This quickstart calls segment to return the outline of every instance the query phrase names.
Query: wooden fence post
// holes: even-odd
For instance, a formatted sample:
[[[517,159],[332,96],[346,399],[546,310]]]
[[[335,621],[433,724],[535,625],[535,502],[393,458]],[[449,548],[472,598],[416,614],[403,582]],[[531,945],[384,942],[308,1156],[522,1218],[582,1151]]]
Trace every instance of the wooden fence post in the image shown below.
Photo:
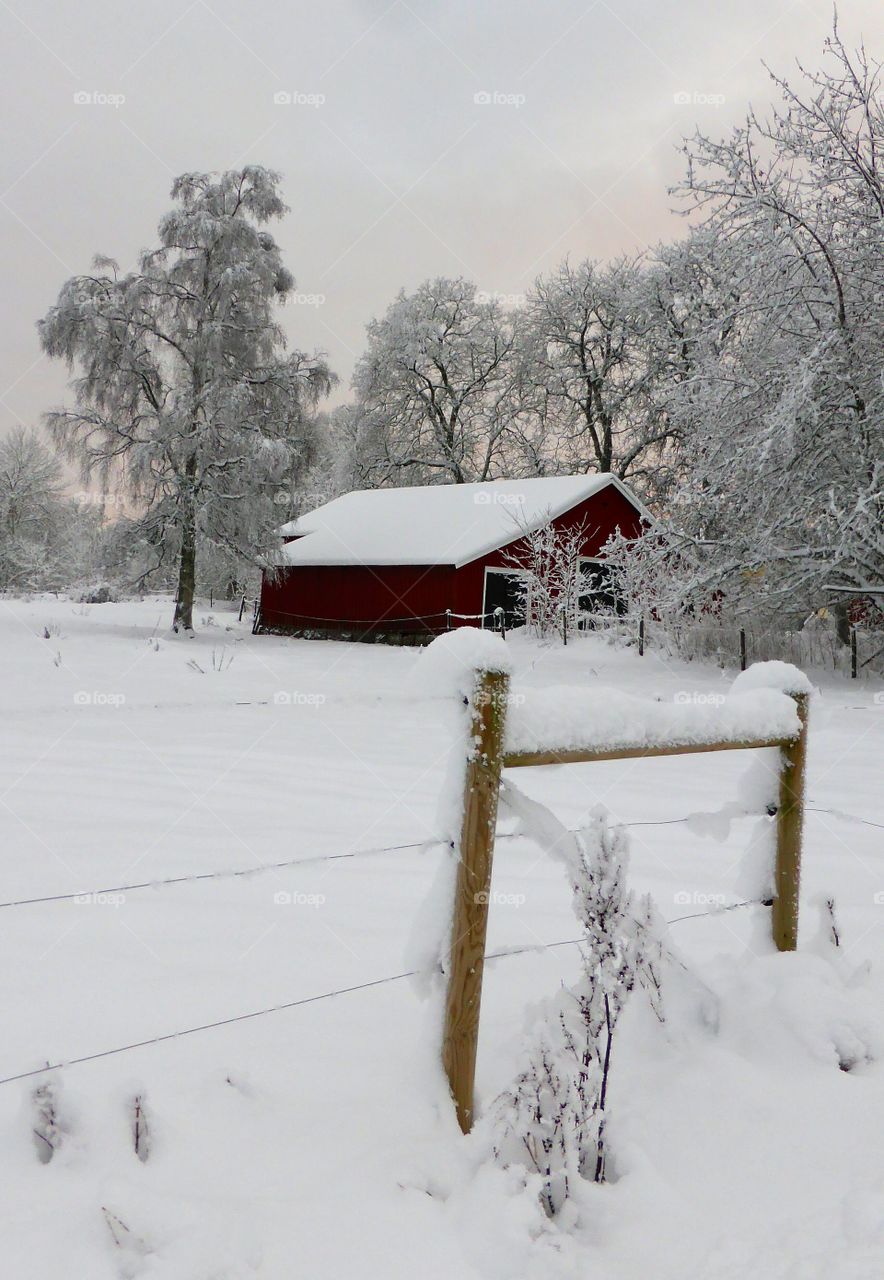
[[[745,672],[747,664],[747,658],[746,635],[745,629],[741,628],[739,633],[740,649],[740,670]]]
[[[641,616],[639,624],[638,650],[639,656],[644,656],[645,634],[645,621],[644,616]]]
[[[781,764],[777,827],[775,878],[772,914],[772,934],[778,951],[792,951],[797,948],[802,834],[807,738],[808,696],[805,692],[792,695],[795,700],[801,724],[799,736],[781,748]]]
[[[851,667],[851,679],[857,679],[857,631],[856,626],[852,626],[850,633]]]
[[[503,737],[509,677],[503,672],[478,671],[471,706],[470,744],[464,791],[464,809],[454,905],[443,1045],[443,1063],[456,1107],[458,1121],[463,1132],[468,1133],[473,1123],[473,1094],[493,852],[503,752]]]

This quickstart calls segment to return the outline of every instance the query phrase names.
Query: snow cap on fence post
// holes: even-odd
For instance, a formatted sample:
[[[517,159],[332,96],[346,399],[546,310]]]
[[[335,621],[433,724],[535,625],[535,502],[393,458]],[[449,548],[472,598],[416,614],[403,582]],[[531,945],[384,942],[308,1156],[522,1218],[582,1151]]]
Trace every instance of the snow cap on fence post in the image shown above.
[[[799,725],[798,735],[781,745],[773,908],[772,913],[772,937],[779,951],[794,951],[797,947],[803,818],[807,741],[807,712],[812,686],[807,676],[793,665],[778,661],[755,663],[734,680],[732,688],[736,694],[765,688],[775,690],[791,697],[795,701]]]
[[[731,693],[743,693],[759,689],[770,689],[794,696],[798,694],[810,694],[814,690],[811,682],[805,673],[792,664],[777,660],[752,663],[747,669],[736,676],[731,687]]]
[[[512,670],[511,651],[501,637],[491,631],[467,626],[442,633],[423,650],[415,667],[414,678],[424,696],[449,697],[458,693],[467,699],[473,696],[477,671],[490,671],[510,674]]]

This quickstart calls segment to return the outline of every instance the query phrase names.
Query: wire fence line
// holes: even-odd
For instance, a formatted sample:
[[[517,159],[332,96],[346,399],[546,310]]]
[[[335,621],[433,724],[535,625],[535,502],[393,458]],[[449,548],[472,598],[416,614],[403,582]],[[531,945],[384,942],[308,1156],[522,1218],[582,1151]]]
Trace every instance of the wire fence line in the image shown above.
[[[417,849],[428,849],[445,846],[452,847],[452,841],[441,837],[431,837],[426,839],[390,846],[383,846],[322,855],[316,855],[254,866],[188,874],[96,889],[50,894],[4,901],[0,901],[0,910],[4,909],[75,900],[82,898],[95,898],[117,893],[151,890],[183,884],[216,880],[247,878],[277,870],[326,862],[355,859]],[[840,810],[822,807],[806,806],[804,811],[830,815],[844,822],[857,823],[884,830],[884,823]],[[658,820],[641,820],[617,824],[627,828],[674,825],[689,822],[694,815]],[[527,838],[518,832],[496,832],[495,840],[507,840]],[[766,816],[760,812],[742,814],[745,818]],[[568,828],[573,833],[577,834],[580,828]]]
[[[586,613],[584,632],[601,634],[638,646],[640,653],[657,651],[668,657],[689,660],[713,660],[723,666],[744,667],[758,661],[781,660],[798,666],[860,679],[880,676],[884,670],[884,629],[863,625],[851,626],[847,644],[840,641],[833,627],[820,624],[793,630],[762,625],[749,619],[736,623],[720,622],[711,617],[665,622],[640,614],[619,614],[610,611],[602,613]]]
[[[83,890],[0,902],[0,909],[102,896],[114,893],[128,892],[217,879],[246,878],[267,872],[297,866],[376,855],[412,849],[428,848],[443,842],[433,839],[397,845],[357,850],[324,855],[318,855],[235,869],[196,873],[129,884],[118,885],[97,890]]]
[[[294,613],[271,606],[266,611],[271,619],[288,619],[294,628],[308,630],[311,623],[321,627],[326,626],[336,630],[360,629],[381,634],[389,627],[407,626],[418,632],[437,634],[451,629],[452,622],[467,621],[485,622],[488,618],[496,625],[504,612],[500,607],[477,613],[459,613],[449,608],[425,614],[409,613],[399,617],[383,615],[367,619],[310,615],[302,612]],[[265,622],[260,603],[256,601],[255,624],[259,631],[274,626],[275,622]]]
[[[851,626],[849,643],[842,642],[831,625],[807,626],[797,630],[762,625],[749,619],[732,625],[707,617],[663,623],[649,616],[613,610],[580,610],[577,626],[579,634],[602,633],[638,644],[640,654],[653,649],[688,660],[712,659],[725,666],[744,666],[757,661],[778,660],[861,679],[884,673],[884,629],[859,624]],[[438,634],[451,628],[452,622],[492,622],[494,629],[505,632],[517,624],[500,616],[506,614],[500,607],[478,613],[462,614],[449,609],[432,613],[367,619],[330,618],[270,609],[271,617],[288,620],[296,629],[309,630],[313,623],[318,630],[324,626],[338,631],[352,628],[382,635],[385,628],[403,626],[428,634]],[[255,628],[263,629],[259,599],[255,600]]]
[[[240,1023],[276,1013],[404,980],[418,975],[418,969],[404,972],[286,1002],[194,1026],[177,1031],[146,1038],[138,1041],[46,1065],[0,1078],[0,1085],[44,1075],[57,1070],[98,1060],[153,1045],[177,1040],[202,1032]],[[491,960],[578,944],[584,939],[565,939],[546,944],[537,944],[491,953],[485,958]]]
[[[281,1012],[335,998],[377,988],[418,976],[419,970],[410,970],[356,984],[200,1024],[72,1058],[62,1060],[0,1078],[0,1086],[49,1074],[53,1072],[119,1055],[154,1045],[176,1041],[204,1032],[242,1023]],[[587,939],[581,937],[509,948],[489,953],[485,957],[486,961],[501,960],[532,953],[536,954],[564,947],[584,945]],[[670,924],[693,918],[716,915],[724,911],[757,904],[754,900],[713,909],[690,916],[679,917],[665,923]]]

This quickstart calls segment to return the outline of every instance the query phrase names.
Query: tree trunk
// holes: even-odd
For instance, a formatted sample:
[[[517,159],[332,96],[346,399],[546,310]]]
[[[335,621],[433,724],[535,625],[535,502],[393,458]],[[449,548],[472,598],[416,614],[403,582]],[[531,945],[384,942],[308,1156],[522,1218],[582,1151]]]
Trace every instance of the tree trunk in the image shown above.
[[[173,630],[177,632],[180,627],[188,631],[193,631],[192,615],[195,586],[196,548],[196,503],[195,486],[197,463],[195,454],[191,453],[187,460],[180,486],[181,530],[181,545],[179,563],[179,579],[173,623]]]
[[[851,633],[850,621],[847,603],[843,601],[836,601],[831,608],[835,623],[836,634],[838,639],[841,644],[846,646],[850,644],[850,631]]]
[[[191,510],[187,512],[182,530],[182,539],[179,566],[179,577],[173,625],[173,630],[177,631],[181,628],[189,631],[193,631],[193,606],[195,586],[196,546],[195,513]]]

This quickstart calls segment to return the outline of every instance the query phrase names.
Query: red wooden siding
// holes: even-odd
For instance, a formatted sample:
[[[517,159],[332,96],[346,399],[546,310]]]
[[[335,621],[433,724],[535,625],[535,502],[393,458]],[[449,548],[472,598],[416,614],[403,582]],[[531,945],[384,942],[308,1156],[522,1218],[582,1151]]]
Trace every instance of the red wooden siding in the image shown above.
[[[444,611],[453,595],[454,568],[450,566],[299,566],[283,567],[276,581],[264,578],[261,597],[261,619],[265,626],[303,630],[316,629],[344,630],[351,624],[353,630],[407,631],[445,629]]]
[[[261,596],[261,621],[264,626],[281,629],[392,633],[436,632],[446,630],[446,609],[461,615],[479,615],[483,608],[485,567],[505,567],[507,551],[516,549],[518,538],[507,547],[498,549],[461,567],[395,565],[373,566],[351,565],[282,567],[275,581],[265,576]],[[641,517],[629,501],[613,486],[607,486],[554,521],[559,528],[572,528],[584,523],[587,531],[584,555],[595,556],[618,526],[626,536],[637,536],[641,530]],[[464,625],[464,619],[454,619],[454,625]]]

